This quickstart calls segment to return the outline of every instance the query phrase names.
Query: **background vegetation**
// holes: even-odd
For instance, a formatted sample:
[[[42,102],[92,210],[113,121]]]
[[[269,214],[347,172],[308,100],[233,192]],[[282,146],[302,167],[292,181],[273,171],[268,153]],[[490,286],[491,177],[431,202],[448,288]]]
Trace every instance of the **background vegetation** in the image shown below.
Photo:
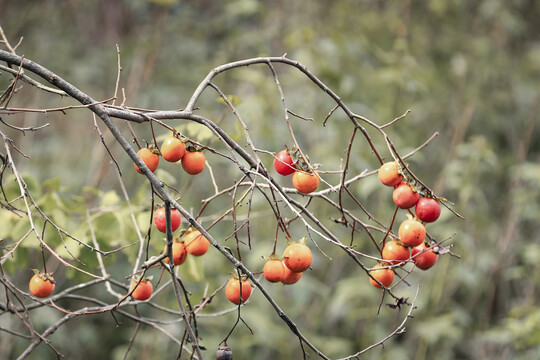
[[[445,211],[432,232],[441,239],[452,235],[453,250],[461,259],[443,255],[436,267],[425,273],[414,272],[410,287],[399,288],[400,295],[413,297],[419,283],[418,310],[407,325],[407,332],[363,356],[367,359],[528,359],[540,357],[540,207],[539,85],[540,81],[540,3],[534,0],[432,1],[266,1],[240,0],[187,2],[174,0],[92,1],[71,0],[42,2],[0,0],[0,24],[13,44],[23,37],[18,53],[51,69],[98,100],[113,96],[117,70],[117,43],[122,55],[122,82],[128,106],[161,109],[180,109],[210,69],[227,62],[255,56],[287,56],[304,64],[331,88],[355,111],[382,125],[411,109],[410,115],[387,130],[402,154],[414,149],[437,131],[438,138],[408,161],[412,168],[435,192],[453,201],[465,222]],[[86,208],[94,209],[96,236],[105,251],[133,242],[135,236],[115,168],[111,164],[87,110],[63,113],[17,115],[18,126],[52,125],[32,134],[3,129],[31,159],[17,159],[36,198],[59,224],[82,237],[89,232],[84,217]],[[333,357],[344,356],[377,341],[395,328],[405,314],[385,307],[376,315],[381,296],[340,253],[327,249],[333,261],[319,258],[301,286],[272,288],[273,294],[305,333]],[[289,108],[316,121],[294,128],[301,145],[324,170],[337,169],[343,155],[332,150],[347,142],[352,128],[342,118],[326,128],[321,125],[332,103],[296,72],[279,68]],[[242,99],[238,107],[261,148],[278,152],[287,136],[278,92],[269,74],[255,67],[230,72],[217,79],[221,89]],[[72,320],[49,338],[67,358],[123,358],[136,324],[123,318],[119,328],[109,314]],[[283,359],[300,357],[297,340],[261,297],[254,297],[242,313],[254,333],[240,326],[229,341],[237,359]],[[215,252],[211,260],[190,262],[181,271],[196,299],[201,297],[207,284],[224,283],[232,267]],[[130,174],[132,163],[106,132],[104,137],[124,173],[122,179],[142,225],[148,222],[148,187],[141,177]],[[182,206],[198,210],[201,201],[214,192],[208,176],[191,181],[172,167],[165,167],[160,174],[182,191]],[[127,358],[169,358],[176,356],[177,346],[144,325]],[[14,258],[7,258],[2,265],[11,281],[23,287],[41,260],[37,242],[26,242]],[[388,195],[373,175],[359,182],[354,191],[382,218],[392,218]],[[199,320],[208,359],[235,321],[235,313]],[[272,249],[275,227],[265,222],[266,210],[261,205],[253,225],[260,237],[247,260],[255,268]],[[65,99],[24,89],[10,106],[45,108],[70,105]],[[24,233],[25,225],[0,209],[0,239],[5,250]],[[128,250],[105,259],[116,273],[130,274],[134,251]],[[372,170],[379,166],[366,144],[353,150],[356,168]],[[18,356],[27,342],[4,334],[0,338],[0,347],[9,359]],[[224,107],[210,94],[199,103],[202,112],[213,120],[223,115]],[[75,285],[82,275],[57,267],[58,288]],[[44,329],[59,315],[50,309],[41,309],[33,320],[35,328]],[[214,170],[225,184],[235,171],[216,160]],[[97,266],[95,256],[74,245],[73,249],[89,268]],[[175,123],[202,141],[211,139],[198,127]],[[32,358],[55,358],[51,350],[41,344]],[[216,298],[211,308],[213,314],[231,307]],[[0,324],[5,329],[20,321],[1,314]],[[147,127],[133,127],[140,139],[151,140]],[[332,216],[331,209],[320,206],[320,219]],[[242,131],[224,119],[223,126],[232,133]],[[4,89],[11,77],[1,74],[0,88]],[[17,191],[16,185],[3,180],[7,191]],[[139,306],[141,313],[151,316],[152,308]],[[105,290],[92,296],[108,298]],[[170,332],[179,331],[172,322]]]

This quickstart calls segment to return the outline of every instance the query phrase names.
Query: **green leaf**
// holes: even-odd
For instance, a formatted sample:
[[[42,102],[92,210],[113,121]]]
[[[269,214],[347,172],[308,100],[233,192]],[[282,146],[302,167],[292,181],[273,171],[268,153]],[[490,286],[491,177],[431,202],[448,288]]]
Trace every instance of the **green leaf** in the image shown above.
[[[242,103],[242,99],[239,96],[235,95],[226,95],[226,97],[233,106],[235,107]],[[222,97],[218,97],[217,100],[217,102],[222,104],[226,106],[228,106],[226,102]]]

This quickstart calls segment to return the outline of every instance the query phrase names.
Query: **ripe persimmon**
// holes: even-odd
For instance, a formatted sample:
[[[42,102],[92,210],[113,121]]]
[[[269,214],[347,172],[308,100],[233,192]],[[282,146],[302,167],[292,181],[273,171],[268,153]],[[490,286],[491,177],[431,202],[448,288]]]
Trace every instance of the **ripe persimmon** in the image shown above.
[[[198,174],[204,170],[206,162],[205,156],[203,152],[199,151],[191,151],[188,149],[185,153],[181,160],[182,167],[188,174],[193,175]]]
[[[282,276],[281,282],[286,285],[291,285],[299,281],[303,273],[301,272],[294,272],[289,269],[284,263],[282,260],[283,272],[283,278]]]
[[[296,169],[293,163],[293,160],[287,149],[282,150],[275,156],[273,164],[275,170],[280,174],[285,176],[294,173]]]
[[[172,252],[174,265],[181,265],[186,260],[187,254],[186,247],[184,242],[176,241],[174,241],[172,245]],[[166,253],[167,251],[167,245],[165,245],[164,248],[163,252]],[[169,257],[165,257],[165,262],[169,263]]]
[[[393,187],[399,184],[403,180],[403,176],[399,173],[399,169],[397,163],[392,161],[382,164],[378,171],[378,178],[384,185],[388,186]]]
[[[185,145],[180,139],[175,136],[168,136],[163,142],[160,150],[162,157],[166,160],[170,162],[176,162],[183,158],[185,151]]]
[[[382,258],[390,264],[397,264],[405,261],[410,258],[410,250],[401,243],[395,240],[391,240],[386,243],[382,250]]]
[[[248,300],[250,296],[252,291],[252,287],[249,281],[243,278],[241,281],[236,277],[231,277],[228,282],[225,290],[226,296],[228,300],[235,304],[244,303]]]
[[[154,224],[160,232],[166,233],[166,216],[164,207],[159,207],[155,212],[153,218]],[[181,223],[181,216],[180,212],[176,209],[172,208],[170,212],[171,220],[171,228],[173,232],[177,230]]]
[[[376,287],[381,288],[381,285],[377,282],[380,282],[385,288],[391,285],[394,279],[395,274],[393,270],[389,268],[383,268],[387,266],[386,264],[378,263],[370,272],[370,283]],[[376,279],[377,281],[373,280]]]
[[[438,201],[432,198],[423,197],[418,200],[415,208],[415,212],[417,217],[421,220],[427,222],[433,222],[439,218],[441,212],[441,208]]]
[[[418,201],[420,196],[418,192],[413,189],[409,184],[405,182],[401,182],[393,191],[393,200],[396,205],[402,209],[406,209],[410,208],[415,205]]]
[[[294,272],[302,272],[308,269],[312,262],[312,253],[308,246],[303,242],[306,240],[302,240],[299,242],[291,242],[284,251],[283,255],[284,261],[285,266],[289,269]]]
[[[159,156],[150,149],[148,148],[141,148],[137,153],[137,154],[146,165],[148,167],[151,172],[153,172],[157,169],[159,162]],[[140,173],[140,174],[144,174],[143,173],[136,164],[134,164],[136,171]]]
[[[43,273],[36,270],[34,270],[34,274],[30,280],[29,285],[29,289],[31,294],[37,297],[42,298],[48,297],[54,290],[55,286],[55,282],[52,274]]]
[[[210,243],[208,239],[204,236],[197,230],[193,230],[185,235],[183,240],[185,244],[187,252],[195,256],[200,256],[206,253],[209,247]]]
[[[412,249],[412,259],[417,267],[423,270],[426,270],[432,267],[437,262],[438,258],[438,254],[437,254],[423,242],[417,246]]]
[[[426,235],[426,231],[424,225],[419,221],[411,218],[407,219],[400,224],[398,231],[399,238],[403,245],[410,247],[414,247],[421,244],[424,240]]]
[[[142,279],[138,284],[138,280],[133,280],[131,284],[131,290],[133,290],[132,294],[131,294],[134,299],[142,301],[146,300],[150,298],[153,292],[153,286],[150,280],[145,278],[146,279]]]
[[[318,175],[316,171],[309,172],[299,171],[295,171],[292,177],[292,181],[293,185],[299,192],[304,194],[308,194],[316,190],[319,184],[319,179]]]
[[[265,264],[263,268],[263,273],[266,280],[273,283],[281,281],[283,277],[284,273],[284,267],[285,267],[283,263],[276,254],[272,254]]]

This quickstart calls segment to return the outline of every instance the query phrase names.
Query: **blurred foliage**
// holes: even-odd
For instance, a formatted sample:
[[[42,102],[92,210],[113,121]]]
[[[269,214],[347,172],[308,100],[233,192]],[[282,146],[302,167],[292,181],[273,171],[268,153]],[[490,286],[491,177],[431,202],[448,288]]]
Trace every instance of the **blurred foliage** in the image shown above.
[[[367,353],[365,359],[540,359],[540,189],[539,95],[540,71],[540,2],[532,0],[459,0],[401,1],[325,0],[308,2],[237,0],[218,1],[142,0],[87,1],[73,0],[43,2],[0,0],[0,24],[13,44],[23,37],[18,53],[51,69],[98,100],[113,97],[117,70],[117,43],[121,52],[123,97],[120,93],[116,104],[159,109],[176,109],[185,106],[194,89],[212,68],[227,62],[255,56],[287,56],[304,64],[358,113],[382,125],[411,109],[410,115],[386,129],[402,155],[417,147],[435,132],[440,132],[435,141],[408,161],[413,171],[439,194],[449,199],[467,220],[461,221],[447,211],[428,230],[439,240],[457,234],[448,241],[461,259],[445,256],[427,273],[416,271],[397,292],[412,299],[419,283],[418,310],[408,324],[406,333]],[[110,251],[137,242],[137,234],[114,166],[102,145],[88,110],[78,110],[65,113],[13,115],[20,126],[51,124],[43,130],[27,133],[4,130],[31,160],[15,155],[31,194],[52,221],[70,233],[62,235],[48,223],[44,237],[68,261],[97,272],[96,254],[68,237],[73,236],[86,245],[92,242],[91,223],[101,250]],[[267,287],[308,338],[333,358],[350,354],[383,338],[401,322],[407,308],[398,312],[384,306],[377,316],[380,293],[372,288],[364,275],[338,250],[317,241],[333,261],[317,254],[313,268],[298,287]],[[353,127],[338,110],[323,128],[322,122],[334,104],[297,71],[276,65],[289,109],[315,122],[293,121],[294,130],[302,148],[324,170],[337,170],[344,153],[334,152],[348,142]],[[259,148],[276,152],[291,139],[285,124],[278,91],[268,69],[256,66],[227,72],[216,79],[216,85],[233,97]],[[52,343],[68,358],[123,359],[136,324],[121,316],[119,328],[109,313],[70,321],[51,336]],[[297,339],[256,291],[242,315],[254,332],[240,326],[228,342],[236,359],[288,359],[301,356]],[[179,273],[189,285],[193,305],[204,296],[206,283],[213,289],[226,281],[232,266],[212,248],[208,260],[190,259]],[[121,169],[134,214],[144,236],[149,226],[150,192],[142,177],[132,173],[132,164],[106,131],[105,140]],[[206,173],[194,180],[183,175],[170,163],[159,168],[158,176],[182,191],[181,205],[196,212],[202,200],[213,194],[212,181]],[[270,253],[276,228],[262,199],[254,199],[252,230],[259,237],[244,261],[253,268],[262,268],[262,256]],[[40,245],[32,234],[2,266],[14,283],[24,287],[33,267],[41,265]],[[131,359],[170,358],[177,355],[177,346],[151,328],[142,326],[129,352]],[[389,195],[372,176],[351,187],[377,218],[391,219]],[[200,316],[198,323],[208,359],[235,321],[235,311],[222,316]],[[212,92],[208,90],[198,104],[201,113],[218,122],[236,140],[244,139],[242,130]],[[73,104],[70,100],[25,88],[9,104],[14,107],[49,108]],[[5,250],[26,233],[29,223],[2,208],[0,212],[0,240]],[[109,271],[121,278],[129,274],[138,249],[135,244],[104,258]],[[207,154],[220,188],[228,187],[240,173],[218,156]],[[372,170],[378,165],[365,140],[355,142],[351,167]],[[60,289],[90,278],[48,260]],[[169,124],[210,146],[220,146],[202,127],[177,120]],[[0,346],[11,359],[25,349],[27,342],[3,333]],[[31,321],[41,331],[62,315],[49,309],[38,309]],[[230,205],[224,201],[209,206],[202,219],[210,225],[214,214]],[[208,308],[210,314],[231,309],[220,294]],[[156,298],[159,303],[176,308],[170,286]],[[81,290],[105,301],[115,301],[102,287]],[[172,334],[179,337],[183,328],[176,319],[161,319]],[[21,193],[11,178],[2,181],[10,199]],[[323,203],[317,210],[320,219],[337,217],[333,209]],[[32,358],[53,359],[54,353],[41,344]],[[133,125],[139,139],[152,140],[148,127]],[[230,222],[212,228],[214,236],[231,233]],[[354,238],[359,251],[371,248],[368,239]],[[150,251],[157,254],[164,247],[160,239],[153,239]],[[19,321],[2,315],[3,328]],[[141,304],[137,310],[150,316],[153,309]],[[5,88],[10,78],[2,73],[0,87]],[[351,233],[337,229],[347,244]],[[368,129],[382,149],[384,140]],[[296,226],[294,237],[303,235],[302,226]],[[261,155],[268,167],[271,157]],[[157,280],[161,272],[151,270]],[[83,263],[76,263],[68,251]]]

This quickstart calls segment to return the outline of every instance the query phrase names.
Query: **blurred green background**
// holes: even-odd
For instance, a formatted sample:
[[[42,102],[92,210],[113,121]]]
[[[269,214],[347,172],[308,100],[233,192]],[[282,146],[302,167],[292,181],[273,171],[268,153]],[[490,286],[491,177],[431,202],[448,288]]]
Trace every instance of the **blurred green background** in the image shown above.
[[[227,62],[258,56],[286,56],[303,64],[330,87],[354,111],[381,125],[411,109],[411,114],[386,130],[402,155],[415,148],[438,131],[435,141],[408,161],[412,169],[437,194],[448,198],[467,220],[463,221],[444,210],[441,219],[427,228],[438,240],[451,236],[452,249],[461,259],[444,255],[430,272],[415,271],[395,293],[412,298],[419,283],[418,309],[407,325],[407,332],[362,356],[366,359],[540,359],[540,151],[539,132],[540,46],[540,2],[532,0],[330,1],[179,0],[19,1],[0,0],[0,24],[13,45],[24,37],[16,52],[49,68],[99,101],[113,96],[117,72],[117,43],[120,49],[122,68],[119,104],[154,109],[178,109],[184,107],[195,88],[212,68]],[[46,129],[25,134],[1,127],[31,159],[17,158],[19,171],[24,172],[35,197],[55,221],[84,240],[90,237],[84,210],[90,207],[100,246],[107,251],[137,240],[116,172],[99,138],[90,111],[79,110],[60,113],[3,116],[4,120],[24,127],[50,123]],[[377,316],[380,293],[370,286],[364,273],[340,251],[316,238],[332,261],[317,253],[313,267],[296,287],[268,286],[269,291],[310,340],[332,358],[347,356],[383,338],[401,322],[408,308],[397,311],[384,306]],[[325,128],[321,124],[334,103],[296,70],[276,65],[290,110],[315,120],[312,124],[293,118],[295,133],[304,151],[325,170],[338,170],[353,127],[342,113],[336,112]],[[238,95],[242,101],[238,108],[258,148],[276,152],[290,142],[276,85],[265,66],[253,66],[222,74],[215,80],[225,93]],[[297,359],[303,356],[297,339],[257,291],[242,313],[253,334],[241,323],[228,341],[236,359]],[[124,317],[119,327],[109,314],[73,319],[49,337],[56,348],[70,359],[123,359],[136,324]],[[210,292],[226,281],[232,266],[212,248],[204,259],[191,260],[179,271],[192,293],[192,302],[197,305],[208,283]],[[98,124],[123,173],[123,180],[143,230],[148,227],[149,189],[141,177],[132,173],[131,163],[102,125]],[[254,199],[253,249],[242,253],[244,262],[253,269],[262,269],[262,256],[271,253],[276,225],[263,199]],[[167,163],[156,174],[183,192],[181,204],[195,212],[214,191],[208,172],[194,181]],[[142,326],[128,355],[128,359],[175,358],[179,347],[153,328]],[[390,221],[393,211],[389,193],[373,175],[350,187],[377,218]],[[33,267],[41,267],[37,242],[25,241],[15,257],[2,264],[12,282],[24,288]],[[210,358],[235,321],[235,313],[198,318],[206,358]],[[200,113],[214,120],[223,117],[222,126],[237,139],[242,139],[242,131],[211,90],[199,101]],[[9,105],[14,107],[51,108],[75,103],[25,86]],[[110,273],[121,282],[129,274],[136,251],[133,247],[105,259]],[[356,139],[350,168],[358,173],[379,167],[365,140]],[[28,225],[1,210],[0,236],[8,245],[22,236]],[[206,155],[221,188],[229,186],[240,173],[221,157]],[[351,232],[330,221],[340,214],[321,200],[309,207],[348,244]],[[181,337],[180,319],[140,304],[141,315],[158,318],[173,335]],[[28,341],[4,333],[0,338],[1,351],[11,359],[21,354]],[[35,328],[42,331],[62,315],[55,310],[41,309],[32,313]],[[220,147],[204,130],[181,121],[170,122],[201,141]],[[89,278],[57,266],[58,287],[67,287]],[[213,202],[202,218],[205,226],[230,205],[230,197]],[[69,245],[93,272],[98,268],[95,255],[76,245]],[[204,312],[211,314],[230,309],[221,292]],[[19,320],[2,313],[0,326],[24,332]],[[171,287],[156,296],[156,302],[176,308]],[[86,294],[114,303],[103,286],[89,289]],[[29,358],[54,359],[54,353],[42,344]],[[226,221],[212,229],[213,236],[230,235],[232,224]],[[152,141],[147,125],[132,125],[140,140]],[[354,238],[359,250],[373,251],[370,241],[361,234]],[[61,252],[62,242],[49,226],[49,239]],[[385,149],[383,138],[368,128],[379,149]],[[66,300],[59,305],[73,310],[86,305]],[[299,221],[291,227],[295,237],[306,233]],[[17,188],[8,178],[3,184],[9,194],[16,194]],[[0,88],[5,89],[11,76],[0,75]],[[130,132],[123,121],[115,120],[126,137]],[[155,238],[151,249],[158,253],[163,243]],[[338,176],[328,174],[327,180],[337,184]],[[259,155],[270,166],[270,156]]]

